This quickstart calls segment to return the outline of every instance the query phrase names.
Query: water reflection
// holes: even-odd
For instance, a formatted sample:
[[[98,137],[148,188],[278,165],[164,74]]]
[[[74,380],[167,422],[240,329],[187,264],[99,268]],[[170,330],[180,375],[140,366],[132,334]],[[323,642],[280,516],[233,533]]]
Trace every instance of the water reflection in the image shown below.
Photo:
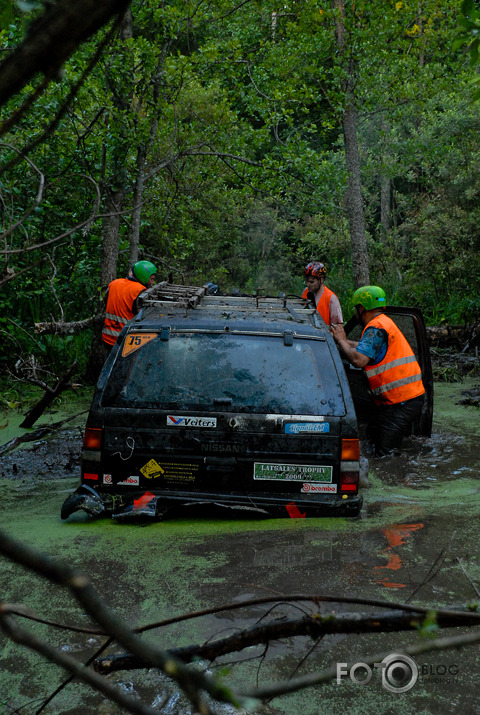
[[[380,555],[385,554],[388,558],[387,564],[382,566],[375,566],[374,571],[390,570],[397,571],[401,569],[402,565],[402,560],[400,555],[392,550],[404,544],[406,539],[416,530],[423,528],[424,523],[417,523],[415,524],[398,524],[384,528],[382,531],[386,538],[389,545]],[[381,578],[374,580],[374,583],[380,584],[388,588],[404,588],[407,584],[399,582],[391,581],[389,575],[386,574]]]

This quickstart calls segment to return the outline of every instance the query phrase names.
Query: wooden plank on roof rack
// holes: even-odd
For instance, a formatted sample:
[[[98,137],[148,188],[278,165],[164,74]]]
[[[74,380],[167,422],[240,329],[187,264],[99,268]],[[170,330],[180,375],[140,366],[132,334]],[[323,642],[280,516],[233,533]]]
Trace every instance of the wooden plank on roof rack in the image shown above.
[[[161,282],[148,289],[142,297],[142,302],[151,305],[151,304],[174,307],[195,307],[206,293],[206,287],[178,285],[179,284],[169,284],[166,282]]]

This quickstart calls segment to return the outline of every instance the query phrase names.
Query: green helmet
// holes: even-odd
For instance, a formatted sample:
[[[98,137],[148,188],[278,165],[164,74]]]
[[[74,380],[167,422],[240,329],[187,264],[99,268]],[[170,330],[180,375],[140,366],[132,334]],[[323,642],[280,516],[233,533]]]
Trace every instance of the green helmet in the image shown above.
[[[384,290],[377,286],[373,286],[364,286],[357,289],[352,296],[352,300],[353,306],[362,305],[367,310],[378,308],[382,308],[386,306],[386,296]]]
[[[142,260],[144,261],[139,261],[134,264],[132,269],[133,275],[136,279],[138,281],[147,287],[150,277],[155,274],[156,274],[157,270],[155,265],[149,261]]]

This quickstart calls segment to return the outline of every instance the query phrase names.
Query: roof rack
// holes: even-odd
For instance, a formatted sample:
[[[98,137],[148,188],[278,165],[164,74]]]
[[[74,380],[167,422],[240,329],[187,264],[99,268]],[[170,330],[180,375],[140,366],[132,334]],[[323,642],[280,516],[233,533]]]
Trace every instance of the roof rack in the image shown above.
[[[161,282],[147,290],[141,297],[141,303],[142,307],[164,311],[181,308],[186,309],[202,309],[202,311],[231,314],[232,312],[247,314],[259,312],[273,316],[293,318],[297,322],[313,321],[315,325],[318,321],[318,313],[313,307],[308,305],[307,301],[299,296],[293,295],[265,296],[260,290],[254,295],[246,294],[212,295],[208,293],[208,284],[200,287],[180,285]]]
[[[207,289],[206,285],[201,287],[172,284],[163,281],[153,286],[143,293],[141,297],[141,305],[153,305],[173,307],[194,308],[202,299],[205,296]]]

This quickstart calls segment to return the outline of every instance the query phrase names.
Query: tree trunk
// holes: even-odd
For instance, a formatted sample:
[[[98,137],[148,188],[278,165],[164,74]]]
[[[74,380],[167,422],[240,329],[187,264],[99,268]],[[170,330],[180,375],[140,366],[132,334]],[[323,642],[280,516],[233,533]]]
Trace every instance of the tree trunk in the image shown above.
[[[137,174],[134,191],[132,219],[129,240],[129,247],[130,251],[129,256],[130,264],[135,263],[139,258],[140,229],[141,217],[148,155],[154,144],[157,133],[159,119],[161,92],[161,81],[164,69],[166,52],[171,43],[167,40],[162,46],[159,55],[153,86],[152,103],[155,108],[155,111],[149,129],[149,137],[146,144],[142,144],[137,147],[137,159],[136,164],[137,170]]]
[[[100,281],[102,286],[106,286],[116,277],[118,256],[119,227],[120,223],[120,214],[125,193],[125,189],[123,185],[119,188],[110,190],[107,194],[105,205],[105,213],[109,214],[103,219],[102,234],[101,262],[100,269]]]
[[[382,239],[387,236],[390,229],[390,216],[391,194],[391,190],[390,179],[384,175],[380,175],[380,221],[382,229]]]
[[[137,159],[136,163],[137,169],[137,174],[134,191],[132,216],[129,243],[129,262],[131,266],[138,261],[140,234],[141,213],[146,171],[146,148],[141,144],[137,149]]]
[[[342,83],[342,89],[345,95],[345,108],[342,120],[342,125],[345,147],[345,155],[348,178],[346,197],[347,216],[349,221],[351,238],[351,253],[354,284],[356,288],[370,283],[368,260],[360,169],[360,159],[357,135],[357,125],[354,83],[353,59],[346,61],[345,20],[345,5],[344,0],[333,0],[333,5],[336,11],[336,28],[337,46],[345,64],[346,76]]]

